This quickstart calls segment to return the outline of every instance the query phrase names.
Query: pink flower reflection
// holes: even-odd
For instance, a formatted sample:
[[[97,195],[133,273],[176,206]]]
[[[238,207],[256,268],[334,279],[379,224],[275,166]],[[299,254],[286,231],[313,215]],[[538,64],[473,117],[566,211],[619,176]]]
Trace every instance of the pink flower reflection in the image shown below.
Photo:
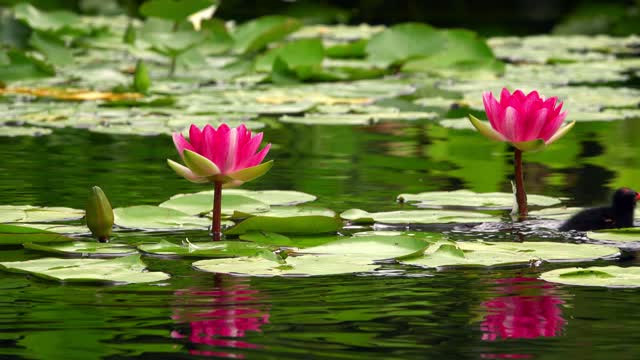
[[[500,339],[529,339],[541,337],[553,337],[561,335],[562,329],[565,323],[560,305],[565,302],[555,294],[554,284],[542,283],[538,279],[526,278],[513,278],[511,279],[501,279],[497,282],[506,285],[498,287],[499,292],[505,294],[523,294],[517,295],[500,296],[482,303],[486,313],[481,324],[482,340],[489,341]]]
[[[182,326],[171,332],[171,337],[177,339],[188,339],[190,354],[195,355],[244,359],[244,355],[223,351],[218,351],[218,348],[257,349],[262,346],[240,340],[249,332],[261,332],[261,326],[269,322],[268,306],[260,302],[259,291],[249,287],[248,279],[234,278],[226,278],[216,277],[216,287],[212,290],[203,291],[195,290],[180,290],[175,293],[179,303],[174,310],[173,318],[178,325],[189,324],[186,328]],[[215,349],[201,350],[207,346]]]

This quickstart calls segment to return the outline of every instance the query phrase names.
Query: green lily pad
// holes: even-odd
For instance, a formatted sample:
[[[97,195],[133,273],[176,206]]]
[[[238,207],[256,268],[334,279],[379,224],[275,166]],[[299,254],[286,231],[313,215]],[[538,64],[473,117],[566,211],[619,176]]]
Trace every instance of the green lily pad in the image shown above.
[[[309,276],[332,275],[351,273],[370,272],[375,270],[378,266],[370,264],[370,261],[365,259],[353,259],[352,257],[343,255],[326,255],[322,256],[310,255],[305,255],[301,256],[289,256],[284,264],[261,257],[244,257],[228,259],[218,259],[204,260],[193,263],[194,268],[202,271],[237,275],[260,276]]]
[[[40,222],[57,221],[78,219],[84,216],[84,210],[62,207],[38,207],[27,205],[0,205],[0,222]]]
[[[51,129],[39,127],[26,127],[4,126],[0,126],[0,136],[10,137],[23,136],[38,136],[49,135],[53,132]]]
[[[317,199],[316,196],[302,192],[286,190],[268,190],[256,191],[240,189],[227,189],[223,191],[227,194],[241,195],[252,198],[272,206],[280,206],[295,205],[313,201]]]
[[[603,266],[605,267],[568,268],[552,270],[541,274],[540,278],[546,281],[570,285],[587,286],[618,287],[640,287],[640,267],[635,267]]]
[[[584,244],[574,244],[551,242],[526,242],[522,243],[508,242],[439,242],[430,246],[425,252],[423,256],[402,261],[402,263],[427,267],[456,266],[488,266],[522,264],[527,264],[533,261],[562,261],[573,262],[598,259],[611,256],[619,255],[619,250],[614,247]]]
[[[331,233],[335,232],[342,227],[342,222],[334,217],[324,216],[304,216],[282,217],[270,217],[257,215],[244,220],[225,232],[228,235],[236,235],[243,234],[250,231],[261,231],[285,234],[308,234]]]
[[[329,209],[309,206],[279,206],[277,207],[272,207],[269,211],[258,214],[259,216],[272,217],[284,217],[307,216],[316,216],[335,217],[335,212]],[[256,215],[255,214],[239,211],[235,211],[231,217],[232,220],[243,219]]]
[[[406,23],[393,26],[372,36],[367,45],[366,50],[370,61],[380,66],[387,66],[393,64],[401,63],[411,58],[431,55],[435,54],[444,49],[446,43],[446,39],[439,31],[428,25],[417,23]]]
[[[405,202],[413,204],[420,207],[429,206],[459,206],[492,209],[509,209],[513,206],[514,196],[512,193],[495,192],[489,193],[478,193],[468,190],[457,190],[455,191],[444,191],[426,192],[415,194],[401,194],[396,198],[400,202]],[[541,195],[527,194],[527,201],[529,205],[538,206],[552,206],[561,203],[560,199]]]
[[[114,209],[115,221],[116,225],[127,228],[155,230],[159,230],[178,229],[182,230],[195,229],[206,229],[211,223],[211,219],[192,216],[180,211],[173,209],[147,205],[134,206]]]
[[[70,259],[48,258],[15,262],[0,262],[0,268],[9,272],[26,273],[45,279],[66,282],[91,283],[100,282],[121,284],[132,283],[145,283],[166,280],[170,278],[168,274],[161,272],[152,272],[146,271],[146,266],[141,260],[139,255],[132,255],[114,259]]]
[[[185,257],[225,258],[244,256],[252,256],[268,248],[264,246],[251,242],[233,241],[217,241],[193,243],[189,242],[182,244],[177,244],[162,240],[160,242],[151,244],[143,244],[138,246],[139,250],[156,255],[165,255]]]
[[[206,214],[211,212],[213,207],[213,194],[205,193],[197,193],[181,196],[175,196],[159,205],[161,207],[174,209],[190,215]],[[222,200],[221,211],[223,215],[230,215],[237,211],[254,214],[253,213],[265,212],[269,210],[269,205],[253,198],[240,195],[229,194],[228,191],[223,191]]]
[[[610,241],[617,242],[635,242],[640,241],[640,227],[633,227],[635,228],[615,229],[597,231],[593,231],[587,232],[587,237],[594,240]]]
[[[274,15],[272,16],[265,16],[249,21],[238,26],[232,34],[234,42],[233,50],[238,53],[248,53],[260,50],[273,41],[280,40],[290,33],[300,28],[302,24],[296,19],[283,16]]]
[[[74,241],[73,239],[65,236],[58,233],[30,227],[4,224],[0,224],[0,246],[5,245],[20,245],[25,243],[56,242],[69,242]]]
[[[369,125],[381,121],[389,121],[393,120],[400,121],[411,121],[423,119],[434,119],[438,114],[431,112],[390,112],[386,113],[347,114],[315,114],[307,113],[303,116],[283,116],[278,119],[285,123],[289,123],[309,125]]]
[[[407,210],[384,212],[371,213],[358,209],[350,209],[340,214],[341,218],[355,223],[362,224],[382,223],[389,224],[425,224],[468,223],[499,222],[501,217],[477,212],[465,211],[435,210]]]
[[[357,258],[364,258],[372,260],[379,260],[420,254],[431,244],[422,238],[418,238],[405,235],[390,236],[378,235],[364,235],[344,238],[336,241],[313,247],[307,248],[300,252],[306,254],[329,255],[345,255]],[[434,239],[440,239],[442,235],[434,233],[433,235]]]
[[[87,226],[83,225],[72,225],[56,223],[25,223],[24,226],[56,233],[63,234],[71,234],[75,235],[82,234],[86,234],[91,233]]]
[[[555,208],[548,208],[529,212],[529,216],[543,219],[564,220],[568,219],[583,209],[578,207],[557,207]]]
[[[254,242],[258,244],[285,247],[289,247],[304,248],[317,246],[342,239],[343,237],[339,235],[309,235],[287,236],[280,234],[271,232],[259,231],[250,231],[240,235],[239,238],[243,240]]]
[[[111,243],[101,243],[94,241],[73,241],[75,242],[55,243],[27,243],[23,244],[24,248],[34,250],[57,254],[70,255],[79,255],[83,257],[111,257],[126,256],[138,253],[135,247],[134,247],[123,244]]]

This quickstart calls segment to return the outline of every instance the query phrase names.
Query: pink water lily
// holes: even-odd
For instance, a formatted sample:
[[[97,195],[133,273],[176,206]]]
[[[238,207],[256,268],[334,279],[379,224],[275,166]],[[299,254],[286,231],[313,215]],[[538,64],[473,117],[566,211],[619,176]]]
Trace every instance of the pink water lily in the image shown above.
[[[221,124],[217,129],[208,124],[201,129],[194,125],[190,126],[188,142],[181,133],[173,133],[173,141],[186,166],[180,164],[167,158],[168,165],[178,174],[190,181],[197,183],[214,183],[214,192],[212,222],[212,233],[214,242],[221,239],[221,206],[222,188],[237,186],[263,175],[271,168],[273,161],[262,163],[272,144],[267,144],[262,150],[258,151],[262,141],[263,133],[254,134],[243,124],[236,128],[231,128],[225,124]]]
[[[526,151],[535,151],[540,150],[562,137],[575,125],[575,121],[562,127],[568,112],[562,112],[563,102],[558,103],[556,96],[545,100],[536,90],[526,94],[519,89],[511,93],[504,87],[498,102],[491,92],[483,93],[483,101],[489,124],[469,115],[470,121],[479,132],[488,138],[499,141],[510,142],[514,147],[515,194],[517,207],[513,209],[512,214],[518,213],[522,221],[528,214],[526,193],[524,187],[524,179],[522,167],[522,153]]]
[[[202,130],[195,125],[190,126],[188,142],[181,133],[173,133],[173,141],[186,166],[177,163],[168,159],[168,163],[171,168],[186,179],[195,183],[220,182],[226,187],[238,186],[245,182],[252,180],[266,173],[272,167],[272,161],[261,164],[272,144],[267,144],[262,150],[258,151],[263,137],[263,133],[254,134],[243,124],[236,128],[231,128],[225,124],[221,124],[217,129],[207,124]]]
[[[532,151],[539,150],[561,138],[574,126],[575,121],[563,127],[561,127],[567,115],[566,111],[562,112],[563,102],[558,103],[557,96],[546,99],[535,90],[526,95],[520,90],[516,90],[511,94],[505,87],[500,94],[500,102],[495,98],[491,92],[484,92],[483,99],[485,111],[489,120],[490,126],[471,115],[468,116],[475,128],[484,135],[494,140],[510,142],[517,148],[523,151]]]

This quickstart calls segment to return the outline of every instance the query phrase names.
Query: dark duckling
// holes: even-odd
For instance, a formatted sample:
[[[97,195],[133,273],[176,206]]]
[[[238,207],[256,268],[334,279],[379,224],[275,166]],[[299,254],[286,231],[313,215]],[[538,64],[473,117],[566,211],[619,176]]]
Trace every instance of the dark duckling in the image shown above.
[[[559,229],[561,231],[567,231],[571,230],[586,231],[603,229],[634,227],[634,211],[638,200],[640,200],[640,194],[637,192],[628,188],[620,188],[614,194],[611,206],[591,208],[582,211],[576,214],[566,221]]]

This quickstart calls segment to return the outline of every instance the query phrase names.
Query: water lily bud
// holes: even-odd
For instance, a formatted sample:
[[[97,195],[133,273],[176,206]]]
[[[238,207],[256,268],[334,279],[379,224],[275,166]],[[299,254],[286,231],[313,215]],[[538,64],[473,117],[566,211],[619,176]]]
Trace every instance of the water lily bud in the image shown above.
[[[100,187],[94,186],[91,190],[86,207],[86,212],[85,217],[87,226],[95,237],[101,242],[107,242],[110,236],[114,222],[114,214],[109,200]]]

